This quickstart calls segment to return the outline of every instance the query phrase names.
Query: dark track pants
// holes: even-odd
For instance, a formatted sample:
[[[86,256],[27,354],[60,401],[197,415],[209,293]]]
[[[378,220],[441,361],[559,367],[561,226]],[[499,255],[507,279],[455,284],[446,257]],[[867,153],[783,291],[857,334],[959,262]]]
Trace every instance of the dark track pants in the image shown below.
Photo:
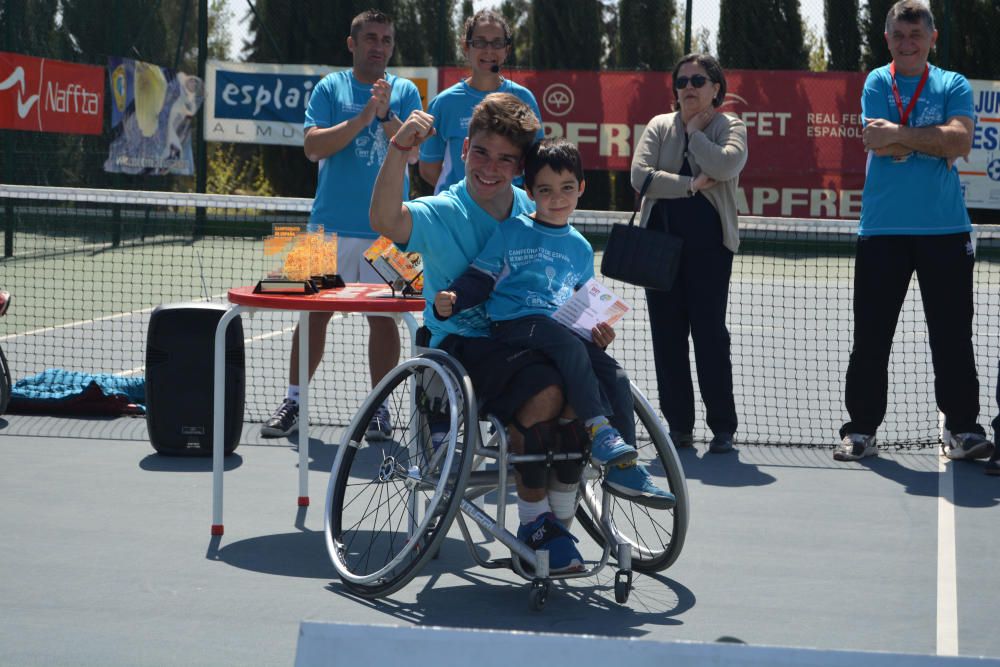
[[[945,426],[951,433],[984,432],[977,422],[979,414],[979,387],[972,342],[974,256],[968,233],[930,236],[879,236],[859,237],[856,254],[854,285],[854,341],[846,379],[846,406],[850,419],[840,430],[841,437],[849,433],[873,435],[884,420],[887,407],[888,365],[893,336],[912,274],[917,274],[927,325],[935,377],[935,392],[938,408],[945,416]]]

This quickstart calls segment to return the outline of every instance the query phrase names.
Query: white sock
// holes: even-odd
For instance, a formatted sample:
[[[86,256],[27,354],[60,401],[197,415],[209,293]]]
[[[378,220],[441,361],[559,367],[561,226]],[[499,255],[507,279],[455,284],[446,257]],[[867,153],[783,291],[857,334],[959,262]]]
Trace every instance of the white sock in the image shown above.
[[[568,484],[560,482],[554,477],[549,479],[548,492],[548,500],[554,514],[561,523],[568,528],[571,524],[575,515],[577,504],[577,492],[578,484]]]
[[[528,524],[535,520],[538,516],[551,511],[551,509],[548,498],[543,498],[542,500],[535,502],[526,501],[519,497],[517,501],[519,519],[521,524]]]
[[[289,384],[286,394],[286,399],[298,403],[300,394],[300,389],[299,385],[293,385]]]

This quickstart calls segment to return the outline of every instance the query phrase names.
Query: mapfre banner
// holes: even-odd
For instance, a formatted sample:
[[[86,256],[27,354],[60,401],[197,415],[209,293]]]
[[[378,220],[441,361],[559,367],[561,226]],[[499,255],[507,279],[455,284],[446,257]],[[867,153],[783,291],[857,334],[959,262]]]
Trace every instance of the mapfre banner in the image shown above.
[[[5,129],[76,134],[101,134],[103,124],[104,68],[4,52],[0,52],[0,128]]]
[[[796,217],[855,218],[859,217],[866,155],[861,142],[860,96],[865,77],[864,73],[824,73],[734,70],[726,72],[728,91],[722,110],[742,117],[748,128],[749,159],[740,179],[740,214],[748,215]],[[671,111],[674,100],[668,72],[522,71],[504,72],[510,78],[532,90],[539,103],[547,136],[563,136],[580,145],[586,169],[629,170],[634,147],[650,117]],[[467,75],[464,68],[442,68],[442,90]]]

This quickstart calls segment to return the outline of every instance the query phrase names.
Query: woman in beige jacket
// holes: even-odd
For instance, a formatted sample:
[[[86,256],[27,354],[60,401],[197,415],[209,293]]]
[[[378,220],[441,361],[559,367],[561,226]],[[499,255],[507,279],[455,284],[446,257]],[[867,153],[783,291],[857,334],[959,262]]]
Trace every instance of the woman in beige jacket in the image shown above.
[[[684,241],[679,273],[671,291],[646,290],[661,407],[676,446],[692,446],[695,417],[694,397],[689,358],[688,338],[693,339],[699,384],[706,411],[706,423],[714,434],[708,451],[719,453],[731,452],[737,424],[730,357],[730,338],[725,319],[733,257],[739,246],[736,197],[738,178],[747,158],[746,126],[739,118],[716,111],[726,98],[726,80],[718,61],[710,55],[692,54],[680,59],[672,74],[676,111],[652,118],[640,139],[631,166],[631,183],[638,191],[649,174],[653,175],[642,203],[642,225],[681,237]]]

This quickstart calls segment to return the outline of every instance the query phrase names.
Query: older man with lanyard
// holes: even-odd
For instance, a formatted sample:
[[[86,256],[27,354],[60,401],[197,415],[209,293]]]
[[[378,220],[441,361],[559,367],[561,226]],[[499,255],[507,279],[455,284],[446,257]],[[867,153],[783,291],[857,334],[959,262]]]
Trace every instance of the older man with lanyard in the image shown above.
[[[945,415],[944,453],[951,459],[989,458],[995,448],[979,424],[979,387],[972,343],[974,246],[971,226],[954,161],[970,152],[974,124],[972,89],[964,76],[928,64],[928,55],[938,36],[929,6],[916,0],[901,0],[889,8],[884,32],[893,61],[869,73],[863,90],[864,144],[869,153],[855,263],[854,306],[854,344],[846,377],[846,406],[851,419],[839,430],[842,440],[833,453],[836,460],[855,460],[877,454],[875,433],[886,413],[889,357],[896,324],[914,270],[917,274],[927,323],[934,368],[937,405]]]

